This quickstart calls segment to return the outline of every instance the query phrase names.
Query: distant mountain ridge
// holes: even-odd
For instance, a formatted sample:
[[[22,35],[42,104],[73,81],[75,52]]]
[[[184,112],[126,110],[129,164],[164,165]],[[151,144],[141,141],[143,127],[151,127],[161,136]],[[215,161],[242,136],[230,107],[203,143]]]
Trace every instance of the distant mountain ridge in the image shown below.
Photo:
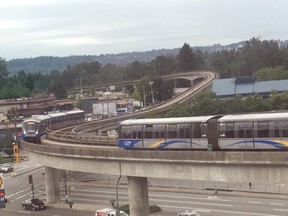
[[[57,70],[62,71],[66,69],[68,65],[72,65],[81,63],[85,62],[98,61],[102,65],[109,64],[126,65],[134,61],[148,62],[154,59],[160,55],[172,55],[177,56],[179,52],[180,48],[175,48],[173,49],[164,49],[154,50],[142,52],[131,52],[115,54],[88,55],[85,55],[62,57],[42,56],[33,58],[29,58],[13,59],[7,62],[7,67],[9,72],[13,75],[19,71],[23,70],[27,73],[49,73],[53,70]],[[223,45],[217,44],[210,46],[204,46],[192,47],[193,50],[199,49],[205,52],[209,53],[218,51],[225,50],[237,49],[245,44],[245,40],[240,42],[227,45]],[[288,40],[284,41],[278,41],[280,45],[288,45]]]

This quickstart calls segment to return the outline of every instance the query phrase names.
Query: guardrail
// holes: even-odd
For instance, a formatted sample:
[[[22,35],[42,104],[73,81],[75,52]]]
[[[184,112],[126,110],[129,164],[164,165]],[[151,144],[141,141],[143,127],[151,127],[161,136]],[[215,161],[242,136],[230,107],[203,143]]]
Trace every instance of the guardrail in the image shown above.
[[[117,135],[113,134],[103,133],[75,133],[71,132],[55,131],[48,131],[46,137],[48,140],[52,140],[58,142],[73,144],[97,145],[102,146],[111,146],[115,147],[117,142]]]

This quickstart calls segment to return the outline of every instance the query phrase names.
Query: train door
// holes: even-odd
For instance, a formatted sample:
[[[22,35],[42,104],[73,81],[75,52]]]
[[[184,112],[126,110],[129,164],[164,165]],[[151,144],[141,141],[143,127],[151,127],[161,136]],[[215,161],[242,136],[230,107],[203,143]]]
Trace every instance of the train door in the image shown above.
[[[206,127],[206,123],[204,124],[200,122],[193,122],[191,126],[191,139],[192,147],[195,148],[205,148],[205,146],[203,146],[203,140],[207,140],[206,133],[207,135]],[[207,143],[207,141],[205,142]],[[207,146],[207,144],[205,145]]]
[[[234,144],[240,148],[255,148],[254,137],[254,124],[252,121],[249,121],[245,122],[235,122],[235,133],[236,143]]]
[[[177,124],[167,124],[166,127],[166,132],[165,136],[166,140],[165,139],[166,147],[171,148],[177,148],[181,147],[179,146],[180,142],[179,144],[179,139],[177,137]]]
[[[260,122],[255,122],[255,127],[254,125],[255,132],[254,147],[259,148],[263,148],[267,147],[266,142],[266,141],[270,139],[269,128],[269,122],[267,121],[258,121]]]
[[[180,143],[181,141],[181,147],[188,148],[192,148],[192,137],[190,135],[191,128],[191,124],[186,123],[184,124],[178,124],[177,127],[179,128],[177,128],[179,140]]]
[[[143,146],[144,148],[148,148],[153,147],[154,142],[153,137],[153,125],[143,125]]]
[[[153,142],[151,147],[156,148],[162,148],[166,147],[165,132],[165,124],[156,124],[154,125],[153,126],[153,132],[152,134]]]
[[[233,142],[234,144],[235,135],[234,124],[236,123],[232,122],[222,122],[218,123],[218,139],[219,147],[222,149],[228,148],[232,148],[234,147]]]

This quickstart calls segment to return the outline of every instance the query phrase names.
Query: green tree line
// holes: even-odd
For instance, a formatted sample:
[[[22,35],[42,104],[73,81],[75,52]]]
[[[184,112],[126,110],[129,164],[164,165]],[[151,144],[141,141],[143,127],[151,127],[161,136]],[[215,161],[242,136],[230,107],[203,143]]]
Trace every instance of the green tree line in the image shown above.
[[[137,85],[137,89],[130,88],[126,88],[130,95],[134,93],[143,100],[143,97],[147,95],[147,102],[152,103],[151,86],[149,83],[153,82],[153,94],[155,100],[161,101],[173,96],[170,89],[173,89],[173,83],[161,80],[161,76],[171,74],[176,74],[182,72],[201,70],[210,70],[218,72],[221,78],[225,78],[241,76],[256,76],[258,80],[281,79],[288,79],[288,51],[287,47],[280,47],[277,42],[272,40],[268,41],[266,40],[262,41],[258,38],[252,38],[241,47],[237,49],[212,52],[213,53],[204,52],[196,48],[193,50],[187,42],[180,48],[178,55],[160,55],[150,61],[146,62],[135,61],[126,65],[106,64],[101,64],[97,61],[85,62],[68,66],[65,70],[61,71],[51,69],[51,73],[34,73],[22,70],[13,75],[8,72],[6,60],[0,57],[0,99],[5,99],[48,94],[54,93],[57,98],[67,98],[67,90],[77,88],[91,86],[91,92],[95,86],[102,84],[108,84],[122,81],[141,80],[141,85]]]
[[[243,97],[237,95],[231,98],[225,99],[218,99],[215,93],[210,91],[202,92],[196,96],[193,100],[191,104],[175,104],[167,114],[166,112],[166,117],[198,116],[214,115],[223,114],[250,113],[257,112],[287,110],[288,108],[288,91],[280,93],[279,92],[272,90],[269,98],[262,98],[259,94],[255,93],[250,95],[251,96]]]

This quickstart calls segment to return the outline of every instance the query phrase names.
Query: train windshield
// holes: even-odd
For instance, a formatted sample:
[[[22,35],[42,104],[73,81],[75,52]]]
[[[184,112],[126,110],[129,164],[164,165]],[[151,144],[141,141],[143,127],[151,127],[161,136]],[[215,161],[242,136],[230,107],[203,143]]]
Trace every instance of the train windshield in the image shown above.
[[[24,123],[23,123],[22,127],[24,131],[25,130],[27,132],[38,131],[39,129],[39,125],[40,127],[39,123],[32,121],[28,121]]]

